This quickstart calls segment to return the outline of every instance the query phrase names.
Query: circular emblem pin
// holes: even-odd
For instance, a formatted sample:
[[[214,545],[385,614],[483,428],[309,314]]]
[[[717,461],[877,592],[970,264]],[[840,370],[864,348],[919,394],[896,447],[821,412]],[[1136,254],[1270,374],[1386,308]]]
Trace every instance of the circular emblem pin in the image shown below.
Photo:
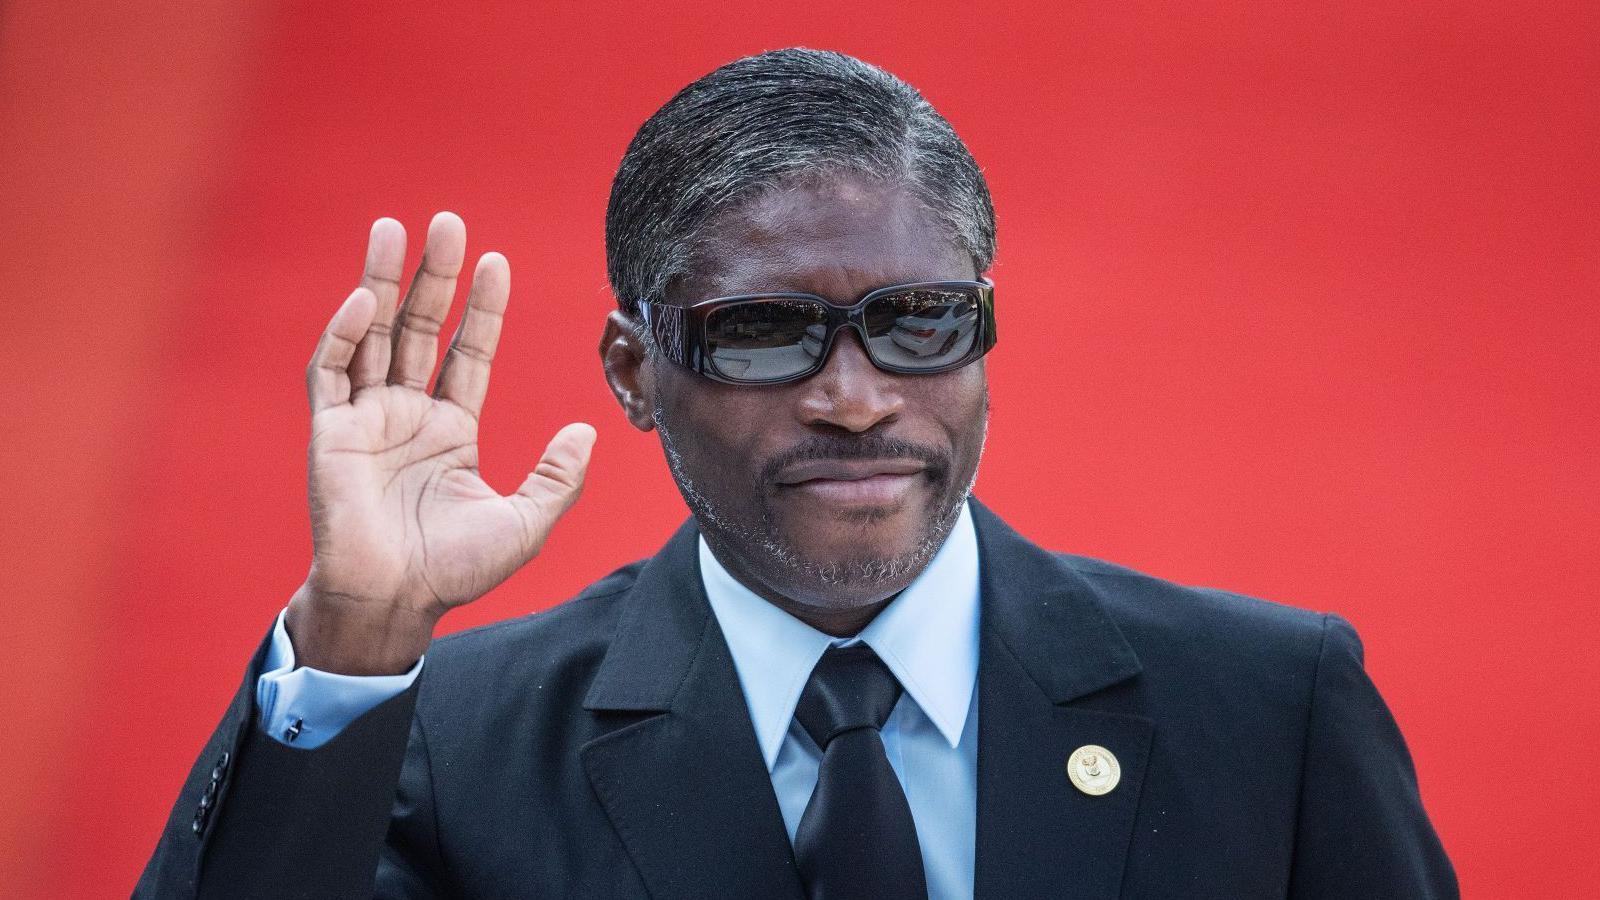
[[[1082,792],[1091,796],[1100,796],[1108,793],[1116,787],[1120,780],[1120,764],[1110,751],[1100,745],[1084,745],[1073,751],[1066,761],[1067,774],[1073,785]]]

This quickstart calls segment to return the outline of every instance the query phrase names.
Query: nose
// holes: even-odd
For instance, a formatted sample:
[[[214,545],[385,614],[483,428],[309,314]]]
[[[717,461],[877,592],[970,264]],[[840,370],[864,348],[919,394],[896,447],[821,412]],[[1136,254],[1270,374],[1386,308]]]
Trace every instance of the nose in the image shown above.
[[[854,433],[860,433],[893,421],[902,411],[905,401],[894,376],[873,366],[856,328],[846,327],[837,332],[829,356],[821,370],[803,382],[798,411],[803,422],[809,426],[838,428]]]

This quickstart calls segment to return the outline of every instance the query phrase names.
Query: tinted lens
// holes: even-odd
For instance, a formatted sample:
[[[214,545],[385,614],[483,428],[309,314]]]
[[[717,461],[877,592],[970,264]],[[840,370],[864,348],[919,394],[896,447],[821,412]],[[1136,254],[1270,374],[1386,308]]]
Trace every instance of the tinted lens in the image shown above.
[[[903,369],[933,369],[960,361],[970,352],[977,337],[981,309],[975,292],[947,289],[915,289],[885,295],[870,301],[864,312],[868,330],[868,344],[873,356],[879,363]]]
[[[756,382],[776,380],[795,376],[814,369],[822,352],[828,312],[819,301],[775,298],[748,301],[720,308],[708,316],[706,322],[706,347],[712,364],[718,373],[729,379]]]

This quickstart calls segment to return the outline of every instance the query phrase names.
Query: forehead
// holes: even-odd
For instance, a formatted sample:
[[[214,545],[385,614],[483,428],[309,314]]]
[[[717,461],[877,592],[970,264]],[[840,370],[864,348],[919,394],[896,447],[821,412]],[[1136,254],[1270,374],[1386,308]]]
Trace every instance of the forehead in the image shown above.
[[[901,185],[848,176],[834,176],[789,183],[764,192],[718,216],[703,232],[688,276],[679,285],[682,302],[690,303],[718,296],[775,291],[795,291],[817,294],[837,303],[849,303],[873,288],[901,282],[970,279],[976,276],[970,255],[961,249],[938,220],[911,191]]]

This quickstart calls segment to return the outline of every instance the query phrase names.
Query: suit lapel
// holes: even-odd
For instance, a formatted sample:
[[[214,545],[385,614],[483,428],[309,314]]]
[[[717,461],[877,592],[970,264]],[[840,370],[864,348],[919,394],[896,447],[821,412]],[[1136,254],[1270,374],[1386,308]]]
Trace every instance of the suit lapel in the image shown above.
[[[1146,718],[1093,710],[1076,701],[1137,675],[1141,667],[1131,648],[1101,608],[1090,585],[1074,571],[1018,535],[985,508],[972,501],[982,560],[982,597],[979,679],[978,808],[975,897],[1066,896],[1098,899],[1118,897],[1154,725]],[[1121,782],[1108,794],[1092,797],[1077,790],[1067,777],[1066,762],[1076,748],[1092,743],[1113,752],[1121,767]]]
[[[616,719],[621,727],[586,744],[580,753],[591,784],[650,891],[656,897],[757,896],[778,898],[802,896],[790,845],[725,640],[705,598],[698,568],[697,533],[691,520],[640,573],[615,636],[585,702],[585,709]]]
[[[1118,896],[1153,733],[1150,719],[1088,708],[1090,695],[1136,676],[1141,666],[1129,645],[1101,608],[1094,588],[1078,574],[1016,533],[973,500],[981,556],[983,609],[980,629],[978,803],[975,897],[1062,896],[1102,899]],[[803,897],[790,846],[725,640],[705,598],[698,568],[696,533],[691,520],[642,570],[584,708],[616,720],[619,728],[587,743],[580,752],[593,788],[653,897],[726,896]],[[1076,790],[1065,773],[1069,753],[1086,743],[1108,747],[1121,765],[1121,781],[1112,792],[1094,798]]]

